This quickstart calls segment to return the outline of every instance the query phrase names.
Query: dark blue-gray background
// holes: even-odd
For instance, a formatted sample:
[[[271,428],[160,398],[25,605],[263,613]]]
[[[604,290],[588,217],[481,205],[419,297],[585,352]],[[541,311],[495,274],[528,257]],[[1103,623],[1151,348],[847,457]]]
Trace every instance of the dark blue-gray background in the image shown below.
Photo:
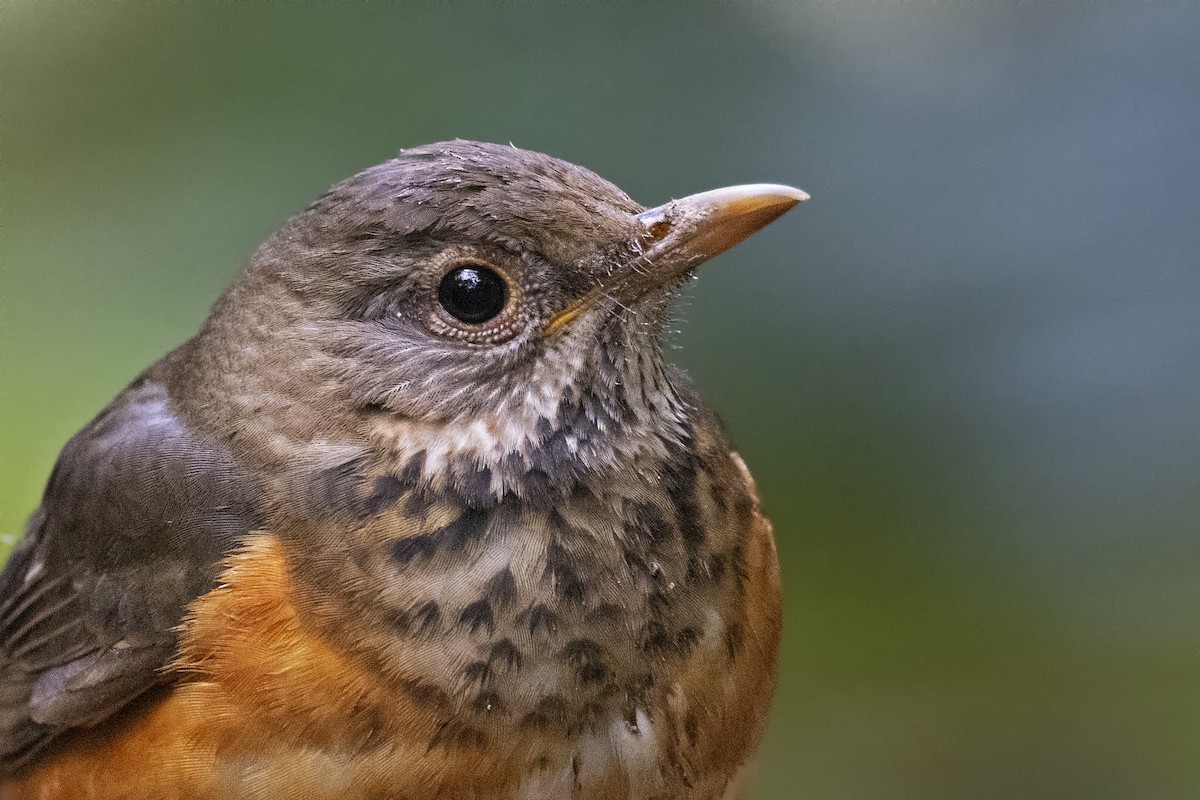
[[[0,532],[17,533],[63,442],[138,371],[191,333],[255,244],[333,182],[406,146],[454,136],[512,142],[588,165],[647,204],[730,183],[774,180],[805,187],[814,199],[705,269],[687,293],[676,354],[727,420],[775,518],[787,586],[786,637],[779,695],[761,763],[758,798],[1192,798],[1200,796],[1200,140],[1200,4],[1170,2],[561,4],[15,3],[0,9]]]

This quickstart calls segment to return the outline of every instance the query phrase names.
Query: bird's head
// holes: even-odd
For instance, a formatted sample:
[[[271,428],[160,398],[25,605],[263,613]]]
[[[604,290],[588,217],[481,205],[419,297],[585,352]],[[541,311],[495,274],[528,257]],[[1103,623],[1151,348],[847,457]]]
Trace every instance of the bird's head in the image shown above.
[[[348,408],[316,408],[317,413],[353,413],[370,420],[369,430],[443,467],[455,456],[496,470],[505,459],[546,448],[553,438],[564,455],[598,462],[613,458],[615,439],[633,430],[669,437],[681,430],[685,408],[664,365],[661,343],[670,299],[697,265],[737,243],[807,197],[799,190],[777,185],[742,186],[702,193],[647,210],[610,183],[580,166],[510,146],[454,141],[411,148],[336,185],[264,244],[243,279],[222,305],[258,350],[274,352],[279,368],[302,379],[293,382],[326,390],[319,402]],[[245,305],[255,306],[253,321],[245,319]]]

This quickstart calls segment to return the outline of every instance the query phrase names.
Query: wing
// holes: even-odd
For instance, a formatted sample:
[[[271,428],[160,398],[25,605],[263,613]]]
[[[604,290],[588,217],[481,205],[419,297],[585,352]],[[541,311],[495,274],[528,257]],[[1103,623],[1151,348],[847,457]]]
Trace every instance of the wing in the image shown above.
[[[226,446],[186,425],[173,411],[168,392],[151,371],[130,386],[64,447],[50,479],[41,504],[0,578],[0,775],[21,767],[65,730],[100,722],[164,679],[162,669],[176,649],[175,628],[189,602],[211,588],[220,561],[259,520],[260,490],[237,465]]]

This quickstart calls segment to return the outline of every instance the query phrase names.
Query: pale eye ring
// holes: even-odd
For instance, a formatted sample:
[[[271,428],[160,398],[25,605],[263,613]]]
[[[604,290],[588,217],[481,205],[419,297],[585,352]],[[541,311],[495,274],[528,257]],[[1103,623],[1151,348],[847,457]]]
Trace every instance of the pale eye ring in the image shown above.
[[[501,314],[508,304],[509,290],[506,280],[489,266],[481,263],[466,263],[456,267],[445,274],[438,285],[437,296],[439,304],[451,317],[465,324],[474,325],[484,324]]]

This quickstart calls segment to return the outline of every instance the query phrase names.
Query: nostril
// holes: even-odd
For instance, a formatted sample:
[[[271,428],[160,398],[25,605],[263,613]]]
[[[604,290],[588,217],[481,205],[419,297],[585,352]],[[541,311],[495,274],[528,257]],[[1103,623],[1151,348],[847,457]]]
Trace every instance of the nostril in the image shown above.
[[[662,219],[652,223],[649,227],[649,235],[651,239],[658,240],[664,238],[669,232],[671,228],[671,223],[664,219]]]
[[[662,239],[670,232],[672,225],[665,215],[660,212],[656,213],[651,212],[646,214],[641,215],[640,219],[646,228],[646,234],[645,238],[649,241],[657,241]]]

